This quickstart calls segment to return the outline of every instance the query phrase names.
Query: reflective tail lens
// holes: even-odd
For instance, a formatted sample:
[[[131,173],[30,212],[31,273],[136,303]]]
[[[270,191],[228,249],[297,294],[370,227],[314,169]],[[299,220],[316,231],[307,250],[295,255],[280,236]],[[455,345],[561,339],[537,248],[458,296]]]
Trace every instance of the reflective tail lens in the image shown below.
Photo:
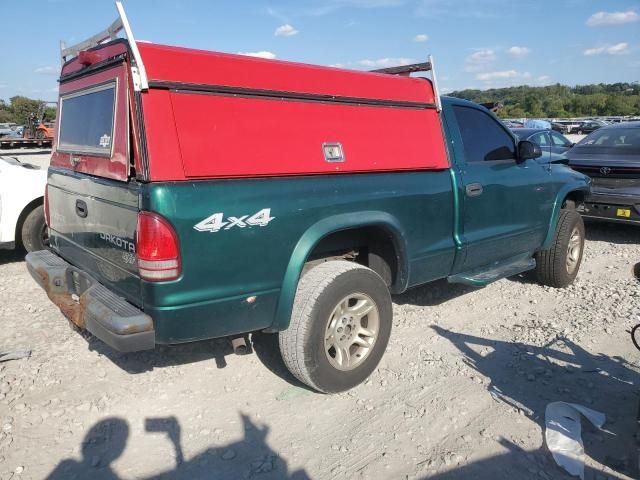
[[[154,213],[142,211],[138,213],[136,244],[137,263],[141,278],[150,282],[175,280],[180,276],[181,270],[178,238],[176,232],[166,219]]]

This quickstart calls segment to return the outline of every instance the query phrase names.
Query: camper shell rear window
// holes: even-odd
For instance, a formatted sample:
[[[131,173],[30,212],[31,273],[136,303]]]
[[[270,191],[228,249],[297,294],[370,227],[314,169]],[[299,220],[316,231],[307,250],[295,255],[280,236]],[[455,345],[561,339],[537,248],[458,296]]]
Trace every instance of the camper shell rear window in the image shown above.
[[[108,157],[112,157],[115,122],[115,111],[117,92],[117,80],[63,95],[60,100],[60,129],[57,150],[66,152]]]

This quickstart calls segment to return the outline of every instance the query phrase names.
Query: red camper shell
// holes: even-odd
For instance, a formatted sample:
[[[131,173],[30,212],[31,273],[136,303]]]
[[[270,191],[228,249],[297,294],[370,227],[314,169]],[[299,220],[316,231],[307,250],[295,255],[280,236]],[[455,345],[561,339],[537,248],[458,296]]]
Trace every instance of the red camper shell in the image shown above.
[[[102,147],[79,149],[58,137],[52,165],[71,166],[81,172],[123,180],[128,178],[127,152],[135,157],[135,172],[145,172],[145,180],[156,181],[221,178],[441,169],[449,166],[434,90],[430,81],[424,78],[356,71],[145,43],[137,43],[150,87],[140,93],[139,103],[134,101],[127,42],[117,40],[85,51],[64,65],[60,91],[61,98],[58,131],[65,132],[65,107],[66,99],[73,99],[87,92],[96,93],[113,87],[113,98],[102,92],[103,101],[113,100],[113,132],[102,135]],[[122,63],[106,68],[92,68],[115,58],[122,58]]]

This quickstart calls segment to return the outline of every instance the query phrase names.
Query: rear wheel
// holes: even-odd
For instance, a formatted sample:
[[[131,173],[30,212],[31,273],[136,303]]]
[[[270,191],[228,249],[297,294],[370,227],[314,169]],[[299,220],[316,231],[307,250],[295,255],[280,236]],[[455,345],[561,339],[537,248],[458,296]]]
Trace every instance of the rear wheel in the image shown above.
[[[321,392],[334,393],[347,390],[364,381],[377,366],[387,346],[391,330],[392,320],[391,297],[387,286],[382,278],[370,269],[352,262],[339,260],[322,263],[305,273],[298,285],[289,329],[279,333],[279,345],[285,365],[298,380]]]
[[[550,249],[538,252],[536,256],[536,273],[539,283],[558,288],[563,288],[573,283],[579,270],[583,254],[585,233],[584,225],[581,215],[574,210],[564,208],[560,213],[552,245]]]
[[[48,233],[44,216],[44,210],[42,204],[31,211],[26,217],[21,230],[21,242],[25,249],[29,252],[46,249],[48,245]]]

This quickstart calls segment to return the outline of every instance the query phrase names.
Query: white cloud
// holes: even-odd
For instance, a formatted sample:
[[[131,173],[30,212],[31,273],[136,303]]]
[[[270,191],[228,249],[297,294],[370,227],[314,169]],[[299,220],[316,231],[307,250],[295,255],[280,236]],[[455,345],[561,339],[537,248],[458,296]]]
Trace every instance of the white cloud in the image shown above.
[[[429,36],[425,34],[417,34],[413,39],[413,41],[421,43],[421,42],[425,42],[429,40]]]
[[[390,57],[371,60],[373,59],[365,59],[358,61],[358,64],[370,68],[385,68],[416,63],[416,60],[412,58],[398,57]]]
[[[508,49],[508,53],[514,57],[518,58],[522,58],[527,56],[529,55],[531,51],[528,47],[514,46]]]
[[[544,75],[537,77],[536,82],[536,83],[543,86],[552,84],[553,82],[550,76],[548,75]]]
[[[587,49],[582,53],[586,56],[590,56],[606,54],[607,55],[623,55],[629,53],[628,47],[628,43],[623,42],[613,45],[593,48]]]
[[[485,70],[489,68],[492,63],[497,59],[496,55],[494,51],[490,49],[481,49],[466,57],[465,60],[465,71],[470,72],[476,72]]]
[[[41,66],[37,67],[34,71],[34,73],[48,75],[58,75],[60,72],[60,68],[55,66],[48,65],[46,66]]]
[[[275,30],[274,35],[275,36],[280,36],[287,37],[296,35],[299,31],[289,24],[285,24],[280,26]]]
[[[496,71],[479,73],[476,75],[476,79],[485,82],[492,82],[496,80],[526,80],[531,78],[530,73],[526,72],[522,73],[515,70],[507,70],[503,71]]]
[[[268,59],[275,59],[277,55],[272,52],[268,51],[258,51],[256,52],[238,52],[239,55],[243,55],[248,56],[261,58]]]
[[[640,21],[640,14],[632,10],[622,12],[607,12],[601,11],[594,14],[587,20],[586,24],[589,26],[617,25],[638,22]]]

